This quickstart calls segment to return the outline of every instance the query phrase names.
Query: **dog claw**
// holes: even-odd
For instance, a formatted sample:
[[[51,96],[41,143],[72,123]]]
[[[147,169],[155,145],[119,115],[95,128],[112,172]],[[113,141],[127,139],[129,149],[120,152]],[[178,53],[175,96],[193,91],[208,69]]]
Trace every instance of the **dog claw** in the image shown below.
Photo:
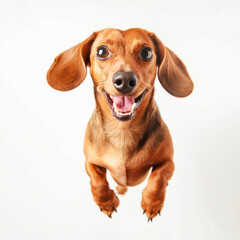
[[[148,222],[151,221],[152,223],[152,218],[148,218]]]
[[[102,209],[100,208],[101,213],[102,211]]]
[[[159,209],[158,213],[160,217],[161,215],[161,211]]]
[[[144,209],[143,214],[145,214],[146,210],[145,211]]]
[[[117,212],[117,209],[114,209],[115,212]]]
[[[111,214],[107,217],[112,218],[112,215]]]

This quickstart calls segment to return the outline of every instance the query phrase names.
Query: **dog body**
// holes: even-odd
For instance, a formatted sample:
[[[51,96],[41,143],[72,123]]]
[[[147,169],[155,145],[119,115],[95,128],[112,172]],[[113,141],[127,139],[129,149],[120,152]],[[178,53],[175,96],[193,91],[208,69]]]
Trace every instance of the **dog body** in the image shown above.
[[[110,216],[119,204],[119,199],[109,187],[106,176],[107,169],[118,184],[117,190],[120,195],[127,190],[127,186],[133,186],[142,182],[151,170],[147,185],[143,192],[141,206],[150,220],[158,214],[163,207],[166,188],[174,170],[173,155],[173,147],[171,137],[167,127],[161,117],[154,99],[154,82],[157,75],[164,88],[171,94],[178,97],[185,97],[192,92],[193,84],[182,61],[158,39],[154,34],[142,29],[135,29],[123,31],[116,29],[104,29],[93,34],[83,42],[57,56],[47,75],[48,82],[53,88],[64,91],[77,87],[84,79],[86,75],[86,67],[89,66],[94,85],[94,91],[96,103],[96,107],[88,124],[85,137],[84,152],[86,159],[86,170],[90,178],[91,188],[94,200],[103,212]]]
[[[112,176],[117,183],[122,186],[133,186],[142,182],[146,177],[151,167],[157,164],[161,164],[166,159],[172,159],[173,155],[173,150],[171,138],[167,127],[161,118],[157,107],[155,103],[150,101],[151,106],[147,107],[141,113],[141,118],[137,113],[135,117],[132,121],[124,122],[116,121],[113,119],[108,122],[103,122],[101,118],[101,114],[95,110],[87,128],[85,138],[84,151],[87,161],[93,164],[104,167],[104,168],[109,170]],[[145,107],[143,104],[141,107]],[[113,125],[111,121],[115,123]]]

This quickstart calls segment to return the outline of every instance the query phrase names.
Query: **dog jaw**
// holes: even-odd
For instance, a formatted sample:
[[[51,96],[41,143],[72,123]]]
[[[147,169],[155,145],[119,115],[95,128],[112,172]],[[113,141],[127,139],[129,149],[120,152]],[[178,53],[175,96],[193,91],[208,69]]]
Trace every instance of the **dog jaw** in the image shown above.
[[[144,90],[139,96],[135,98],[126,96],[113,96],[109,94],[104,90],[103,91],[107,104],[112,110],[113,116],[117,119],[121,121],[127,121],[133,118],[137,109],[140,105],[141,104],[145,94],[146,94],[147,90]]]

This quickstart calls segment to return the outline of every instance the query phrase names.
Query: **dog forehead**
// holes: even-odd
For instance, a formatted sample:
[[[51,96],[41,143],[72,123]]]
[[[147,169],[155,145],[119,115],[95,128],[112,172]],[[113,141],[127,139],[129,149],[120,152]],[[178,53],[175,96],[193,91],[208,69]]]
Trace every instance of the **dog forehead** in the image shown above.
[[[106,29],[104,29],[98,32],[97,37],[95,40],[94,44],[98,45],[99,44],[108,44],[112,45],[116,42],[122,42],[124,41],[124,37],[121,30],[110,28]]]
[[[111,28],[107,28],[100,31],[98,33],[93,45],[94,45],[93,48],[98,46],[101,45],[107,45],[126,46],[124,47],[130,46],[130,47],[147,44],[148,45],[152,45],[152,43],[149,32],[143,29],[137,28],[128,29],[123,31],[118,29]]]
[[[149,32],[143,29],[139,28],[130,28],[132,29],[128,29],[124,31],[123,30],[123,34],[125,38],[125,39],[132,40],[137,40],[148,41],[150,40],[149,33]]]

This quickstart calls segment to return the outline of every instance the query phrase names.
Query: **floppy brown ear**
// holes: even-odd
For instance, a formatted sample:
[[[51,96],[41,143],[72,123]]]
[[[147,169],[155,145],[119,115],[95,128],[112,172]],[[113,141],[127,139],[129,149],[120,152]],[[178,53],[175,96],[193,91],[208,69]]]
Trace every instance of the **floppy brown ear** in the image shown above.
[[[158,77],[160,82],[166,91],[170,93],[172,95],[176,97],[185,97],[189,95],[192,91],[194,86],[192,81],[187,71],[185,66],[182,61],[178,58],[178,56],[165,46],[164,47],[163,43],[154,35],[153,34],[152,39],[156,48],[158,68]]]
[[[89,63],[89,56],[92,44],[96,36],[95,32],[91,36],[81,43],[65,51],[60,54],[55,58],[53,63],[49,69],[47,73],[47,80],[50,86],[58,90],[63,91],[67,91],[75,88],[80,85],[85,78],[87,73],[87,66]]]

